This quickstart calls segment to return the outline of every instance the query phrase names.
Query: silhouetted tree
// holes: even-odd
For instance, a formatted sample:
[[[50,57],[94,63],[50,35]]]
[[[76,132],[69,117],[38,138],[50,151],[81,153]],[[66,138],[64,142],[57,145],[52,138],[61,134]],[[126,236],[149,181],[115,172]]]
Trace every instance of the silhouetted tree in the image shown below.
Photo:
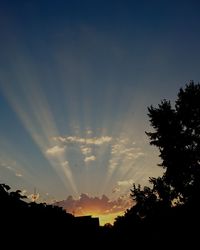
[[[157,197],[155,193],[154,194],[154,190],[148,187],[144,187],[142,190],[140,185],[139,184],[137,188],[134,184],[133,187],[133,189],[131,191],[131,196],[136,202],[135,208],[136,208],[135,212],[142,218],[146,216],[151,210],[152,212],[157,201]]]
[[[152,106],[148,108],[151,125],[155,131],[146,133],[150,139],[150,144],[158,147],[162,161],[160,165],[166,170],[163,176],[162,181],[171,187],[171,191],[174,193],[173,198],[179,199],[185,202],[195,197],[196,199],[196,195],[200,190],[200,84],[195,84],[192,80],[184,89],[180,89],[174,108],[171,105],[170,101],[164,100],[155,108]]]
[[[159,178],[150,178],[150,180],[149,180],[152,185],[152,187],[148,187],[146,186],[142,188],[141,185],[136,186],[134,183],[132,190],[131,188],[131,196],[135,202],[134,209],[130,210],[132,211],[132,217],[137,215],[138,216],[143,220],[147,218],[149,219],[159,215],[165,213],[171,208],[173,199],[173,193],[169,185],[165,183],[165,182],[162,177],[157,177]]]
[[[180,88],[174,108],[169,101],[163,99],[156,109],[153,105],[148,108],[150,121],[154,131],[145,133],[150,137],[150,144],[158,147],[160,153],[160,157],[162,161],[159,165],[165,169],[164,173],[162,177],[154,178],[150,178],[151,187],[132,186],[131,195],[135,203],[132,209],[134,216],[137,215],[141,218],[142,224],[142,228],[141,232],[145,232],[145,236],[154,244],[153,236],[156,235],[156,239],[161,243],[166,242],[170,245],[172,242],[178,245],[188,243],[195,245],[198,241],[197,233],[195,228],[199,225],[200,221],[199,208],[200,210],[200,199],[199,195],[200,189],[200,84],[195,84],[192,80],[184,89]],[[123,220],[121,218],[118,223]]]

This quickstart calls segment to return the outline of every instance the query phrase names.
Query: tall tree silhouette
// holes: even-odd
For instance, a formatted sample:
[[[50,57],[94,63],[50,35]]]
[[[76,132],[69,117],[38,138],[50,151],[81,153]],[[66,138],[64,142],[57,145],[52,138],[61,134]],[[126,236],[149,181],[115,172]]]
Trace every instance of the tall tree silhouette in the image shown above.
[[[192,81],[183,88],[180,89],[174,107],[172,107],[171,102],[164,99],[156,108],[151,105],[148,109],[148,114],[153,131],[146,133],[150,139],[150,144],[159,148],[161,161],[159,165],[165,169],[163,176],[158,178],[150,178],[150,183],[152,184],[152,188],[146,187],[142,188],[134,185],[131,191],[131,196],[136,203],[135,210],[142,218],[149,216],[161,211],[165,211],[176,204],[192,204],[193,208],[194,203],[200,207],[199,197],[200,187],[200,84],[196,84]]]
[[[176,198],[186,202],[194,198],[200,189],[200,84],[195,84],[192,80],[184,89],[180,88],[174,108],[173,109],[170,101],[164,100],[155,108],[152,106],[148,108],[151,125],[155,131],[146,133],[150,139],[150,144],[158,147],[162,161],[160,165],[166,170],[163,176],[163,181],[170,186],[174,193]]]
[[[159,244],[167,243],[171,247],[172,242],[179,247],[188,244],[192,246],[199,244],[199,238],[196,229],[200,222],[200,217],[199,213],[200,205],[200,199],[199,195],[200,191],[200,83],[196,84],[192,81],[179,91],[174,106],[169,100],[164,100],[156,107],[150,106],[148,109],[148,114],[153,131],[146,133],[150,140],[150,144],[158,147],[160,154],[161,162],[159,165],[164,168],[164,173],[162,177],[154,178],[150,178],[151,187],[132,186],[131,195],[136,204],[132,207],[131,221],[137,214],[141,220],[141,230],[137,237],[144,233],[144,237],[149,239],[153,245],[157,244],[154,240],[154,235]],[[126,212],[125,217],[128,218]]]

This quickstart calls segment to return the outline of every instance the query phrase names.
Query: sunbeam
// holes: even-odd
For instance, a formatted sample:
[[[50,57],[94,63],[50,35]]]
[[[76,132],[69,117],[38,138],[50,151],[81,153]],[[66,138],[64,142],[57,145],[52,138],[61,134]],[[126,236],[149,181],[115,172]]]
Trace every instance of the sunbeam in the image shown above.
[[[141,22],[140,16],[130,8],[125,7],[124,3],[120,3],[121,8],[113,9],[112,13],[106,14],[107,8],[92,13],[88,3],[84,3],[80,12],[68,1],[57,1],[53,4],[30,0],[26,3],[23,1],[11,4],[3,4],[0,10],[0,28],[1,32],[0,47],[0,111],[1,115],[0,132],[0,177],[3,182],[12,184],[18,187],[23,186],[29,196],[33,193],[34,188],[38,189],[39,199],[50,202],[64,199],[72,194],[74,201],[83,193],[90,197],[100,197],[105,194],[110,202],[122,196],[128,197],[132,184],[149,185],[148,178],[152,176],[156,177],[162,175],[162,169],[156,165],[159,163],[158,151],[149,145],[148,138],[144,131],[151,131],[148,119],[148,106],[158,104],[162,98],[174,100],[176,91],[189,79],[198,80],[199,72],[198,61],[199,45],[199,36],[197,31],[182,37],[183,30],[179,26],[179,18],[173,17],[174,25],[167,23],[164,16],[155,17],[147,23],[142,10],[142,16],[145,23]],[[185,48],[189,43],[185,37],[192,37],[192,53],[187,53]],[[179,33],[174,34],[173,25],[178,27]],[[159,27],[163,21],[164,29]],[[190,61],[194,62],[195,67],[191,66]],[[161,31],[157,36],[156,28]],[[188,17],[187,22],[193,22]],[[154,23],[158,19],[158,26]],[[168,35],[172,33],[173,39]],[[105,5],[111,7],[109,3]]]
[[[117,103],[114,95],[109,84],[102,89],[101,98],[105,97],[103,104],[103,109],[99,110],[99,118],[95,114],[98,103],[101,100],[97,96],[98,102],[92,97],[90,97],[90,88],[93,85],[83,85],[91,78],[85,73],[81,84],[83,92],[77,89],[80,78],[73,74],[68,72],[62,71],[61,62],[56,66],[59,85],[51,85],[50,88],[55,91],[50,95],[48,95],[48,85],[42,83],[42,80],[46,81],[50,78],[41,77],[40,71],[36,68],[31,68],[32,63],[26,57],[18,56],[16,52],[16,65],[13,69],[12,78],[4,73],[1,74],[1,88],[12,108],[16,113],[42,155],[50,164],[66,188],[67,192],[77,196],[80,190],[83,192],[99,194],[108,193],[114,197],[112,192],[113,188],[119,186],[118,183],[127,183],[127,179],[137,183],[140,179],[143,183],[147,183],[146,176],[150,172],[144,164],[145,157],[144,148],[145,143],[143,137],[140,133],[140,143],[142,147],[138,145],[138,136],[136,136],[138,130],[135,118],[143,104],[141,99],[136,109],[136,92],[128,95],[125,103],[123,95]],[[129,181],[128,184],[121,192],[127,192],[131,185]],[[28,159],[24,157],[26,162],[26,168],[29,169]],[[54,99],[60,97],[59,103],[54,103]],[[18,86],[13,85],[13,77]],[[21,173],[16,173],[19,178]],[[135,115],[131,116],[134,111]],[[126,92],[124,89],[124,96]]]
[[[29,133],[32,138],[41,151],[44,156],[49,162],[61,179],[68,189],[70,184],[70,186],[73,192],[78,193],[71,170],[69,166],[63,166],[63,164],[66,160],[65,155],[59,153],[54,155],[53,159],[45,152],[49,148],[55,146],[52,142],[51,138],[54,136],[59,135],[51,110],[41,88],[39,87],[38,82],[33,75],[29,75],[27,67],[22,70],[26,72],[25,76],[20,68],[16,68],[17,73],[15,76],[17,82],[18,80],[18,85],[17,94],[15,91],[17,90],[12,88],[13,86],[9,80],[5,78],[1,79],[1,86],[4,93],[9,102],[14,110],[21,120],[25,128]]]

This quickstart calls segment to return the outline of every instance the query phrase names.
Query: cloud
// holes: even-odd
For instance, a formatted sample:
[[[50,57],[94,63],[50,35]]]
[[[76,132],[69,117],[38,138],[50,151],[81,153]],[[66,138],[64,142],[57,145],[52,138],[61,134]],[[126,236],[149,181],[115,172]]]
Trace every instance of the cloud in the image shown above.
[[[129,179],[129,180],[118,181],[117,184],[119,186],[124,186],[125,187],[130,186],[134,183],[133,179]]]
[[[108,168],[109,174],[111,174],[117,169],[121,166],[126,166],[130,167],[130,163],[131,164],[138,159],[144,155],[144,154],[141,149],[142,148],[136,147],[135,142],[131,141],[129,138],[124,137],[120,137],[113,140],[111,147],[111,157],[109,161],[109,165]]]
[[[117,143],[113,145],[112,144],[111,153],[113,155],[119,155],[130,160],[139,158],[139,157],[144,155],[143,151],[142,153],[141,150],[141,149],[137,147],[129,147],[129,144],[121,143]]]
[[[85,132],[89,135],[90,135],[94,132],[93,131],[89,129]]]
[[[87,163],[88,162],[95,161],[96,159],[97,158],[93,155],[90,156],[86,157],[85,157],[84,161]]]
[[[23,175],[19,172],[18,171],[15,166],[13,167],[9,165],[5,164],[7,163],[0,162],[0,166],[5,168],[12,172],[16,177],[23,177]],[[17,164],[15,162],[11,162],[15,165]]]
[[[120,164],[117,162],[113,159],[110,159],[112,160],[109,160],[109,165],[110,163],[109,167],[112,171],[114,169]]]
[[[6,168],[12,171],[14,170],[14,168],[10,166],[6,166]]]
[[[21,191],[21,195],[24,195],[22,196],[26,195],[27,191],[28,190],[24,189]]]
[[[113,137],[106,136],[96,137],[86,138],[75,136],[60,136],[52,138],[56,141],[68,144],[75,143],[79,144],[92,145],[102,145],[102,144],[111,142],[112,138]]]
[[[116,193],[120,192],[120,188],[119,187],[115,187],[112,189],[112,193]]]
[[[18,177],[22,177],[23,175],[19,173],[15,173],[16,176]]]
[[[34,202],[38,200],[40,196],[38,192],[37,194],[31,194],[26,197],[33,202]]]
[[[81,151],[83,155],[86,155],[91,154],[92,150],[90,147],[84,146],[82,145],[81,147]]]
[[[3,162],[0,162],[0,166],[3,167],[7,167],[7,164]]]
[[[58,145],[54,146],[46,150],[46,154],[50,156],[56,156],[64,153],[65,151],[65,145],[64,147],[56,146]]]
[[[68,169],[69,165],[69,162],[67,161],[65,161],[60,164],[64,167],[67,167]]]
[[[67,196],[69,197],[65,200],[61,201],[55,203],[55,205],[62,207],[68,212],[70,213],[74,213],[76,215],[90,215],[88,214],[103,215],[110,214],[124,211],[131,207],[132,203],[131,199],[130,198],[126,196],[122,196],[115,200],[110,200],[106,195],[102,195],[102,197],[90,197],[89,195],[85,194],[80,194],[82,195],[78,198],[80,199],[75,199],[71,196]]]
[[[8,169],[12,171],[14,171],[16,166],[16,162],[15,162],[11,160],[6,160],[6,162],[0,161],[0,167],[3,167]]]

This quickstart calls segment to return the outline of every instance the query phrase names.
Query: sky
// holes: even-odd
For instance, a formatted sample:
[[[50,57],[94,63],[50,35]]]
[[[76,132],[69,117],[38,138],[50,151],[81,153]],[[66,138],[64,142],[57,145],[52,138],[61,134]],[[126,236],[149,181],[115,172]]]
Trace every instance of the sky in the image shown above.
[[[152,131],[146,109],[151,105],[155,106],[163,99],[175,100],[178,90],[191,80],[198,82],[200,78],[200,47],[200,5],[199,1],[175,1],[83,0],[56,1],[46,0],[1,0],[0,5],[0,132],[0,182],[8,184],[14,189],[19,189],[29,196],[36,190],[38,194],[38,200],[44,202],[60,201],[67,210],[79,215],[90,214],[109,216],[118,214],[130,206],[129,195],[133,183],[147,185],[149,177],[162,175],[163,171],[158,165],[159,161],[157,148],[150,146],[145,131]]]

